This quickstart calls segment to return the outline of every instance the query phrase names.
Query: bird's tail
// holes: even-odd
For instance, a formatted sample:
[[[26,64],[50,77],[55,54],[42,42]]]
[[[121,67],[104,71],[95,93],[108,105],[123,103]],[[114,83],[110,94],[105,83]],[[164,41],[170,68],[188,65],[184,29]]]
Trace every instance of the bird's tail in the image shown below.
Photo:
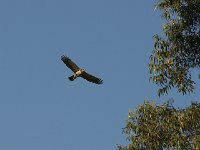
[[[70,79],[68,80],[73,81],[75,79],[74,75],[71,76],[67,78]]]

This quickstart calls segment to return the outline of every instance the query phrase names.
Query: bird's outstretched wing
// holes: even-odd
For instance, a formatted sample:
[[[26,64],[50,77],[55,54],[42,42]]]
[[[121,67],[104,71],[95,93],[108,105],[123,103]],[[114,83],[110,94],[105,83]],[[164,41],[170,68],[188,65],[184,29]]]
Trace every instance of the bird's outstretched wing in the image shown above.
[[[103,84],[103,80],[92,75],[87,73],[88,72],[83,72],[81,75],[81,77],[85,79],[90,82],[92,82],[98,84]]]
[[[66,65],[68,67],[75,73],[76,72],[80,69],[70,58],[64,55],[63,56],[62,54],[61,59]]]

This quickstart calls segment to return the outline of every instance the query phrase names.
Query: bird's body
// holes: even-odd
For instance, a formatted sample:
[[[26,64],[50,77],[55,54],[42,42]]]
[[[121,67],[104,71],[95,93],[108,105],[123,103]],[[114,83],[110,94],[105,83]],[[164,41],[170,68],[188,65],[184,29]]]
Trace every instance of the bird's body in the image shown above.
[[[75,71],[75,74],[69,77],[68,77],[70,81],[73,81],[74,80],[81,75],[84,71],[83,69],[79,69],[76,73]]]
[[[65,63],[67,67],[71,69],[74,73],[74,75],[70,76],[69,79],[70,81],[74,81],[77,77],[81,77],[85,79],[90,82],[92,82],[98,84],[102,84],[103,82],[103,80],[92,75],[87,73],[84,69],[79,68],[69,57],[63,55],[62,57],[61,55],[61,60]]]

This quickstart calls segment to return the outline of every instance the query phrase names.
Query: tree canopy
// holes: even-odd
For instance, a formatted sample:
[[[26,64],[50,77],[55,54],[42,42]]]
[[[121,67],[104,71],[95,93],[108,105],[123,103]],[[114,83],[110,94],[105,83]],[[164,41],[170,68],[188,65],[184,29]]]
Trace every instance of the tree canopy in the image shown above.
[[[154,35],[155,40],[154,49],[152,54],[150,58],[149,69],[151,75],[150,80],[162,87],[158,91],[158,96],[168,93],[171,88],[175,86],[179,92],[184,94],[193,92],[195,83],[191,77],[191,69],[196,68],[200,68],[200,0],[159,0],[156,7],[162,11],[162,16],[166,21],[163,25],[163,30],[164,36]]]
[[[143,105],[140,106],[134,111],[129,112],[128,120],[125,129],[124,127],[124,132],[127,136],[127,139],[132,143],[127,146],[118,146],[118,150],[161,150],[166,149],[189,150],[187,149],[193,150],[200,149],[200,104],[193,103],[188,107],[184,109],[175,109],[170,101],[167,103],[160,105],[156,105],[155,103],[146,101]]]
[[[195,68],[200,68],[200,0],[159,0],[156,7],[162,11],[162,17],[164,17],[166,21],[163,25],[163,30],[164,36],[154,35],[155,41],[153,53],[150,57],[149,70],[151,75],[150,79],[154,82],[162,87],[158,90],[158,95],[167,94],[172,87],[176,87],[178,92],[185,94],[193,92],[195,83],[191,77],[191,70]],[[118,146],[118,150],[163,150],[167,149],[172,150],[195,150],[200,149],[200,103],[196,103],[192,102],[190,106],[182,109],[174,107],[170,101],[163,104],[157,105],[153,102],[146,101],[141,106],[137,107],[134,111],[130,111],[126,125],[123,131],[127,136],[127,140],[131,143],[127,146]]]

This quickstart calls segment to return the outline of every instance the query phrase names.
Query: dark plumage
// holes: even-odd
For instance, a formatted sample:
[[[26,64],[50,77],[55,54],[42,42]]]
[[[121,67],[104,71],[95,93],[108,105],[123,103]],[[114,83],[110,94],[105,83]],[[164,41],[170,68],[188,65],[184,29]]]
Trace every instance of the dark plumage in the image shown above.
[[[77,77],[81,77],[85,79],[90,82],[97,84],[102,84],[103,82],[103,80],[92,75],[88,73],[83,69],[79,68],[69,57],[62,55],[61,58],[61,60],[65,63],[67,67],[71,69],[74,73],[74,75],[70,76],[69,79],[71,81],[75,80]]]

